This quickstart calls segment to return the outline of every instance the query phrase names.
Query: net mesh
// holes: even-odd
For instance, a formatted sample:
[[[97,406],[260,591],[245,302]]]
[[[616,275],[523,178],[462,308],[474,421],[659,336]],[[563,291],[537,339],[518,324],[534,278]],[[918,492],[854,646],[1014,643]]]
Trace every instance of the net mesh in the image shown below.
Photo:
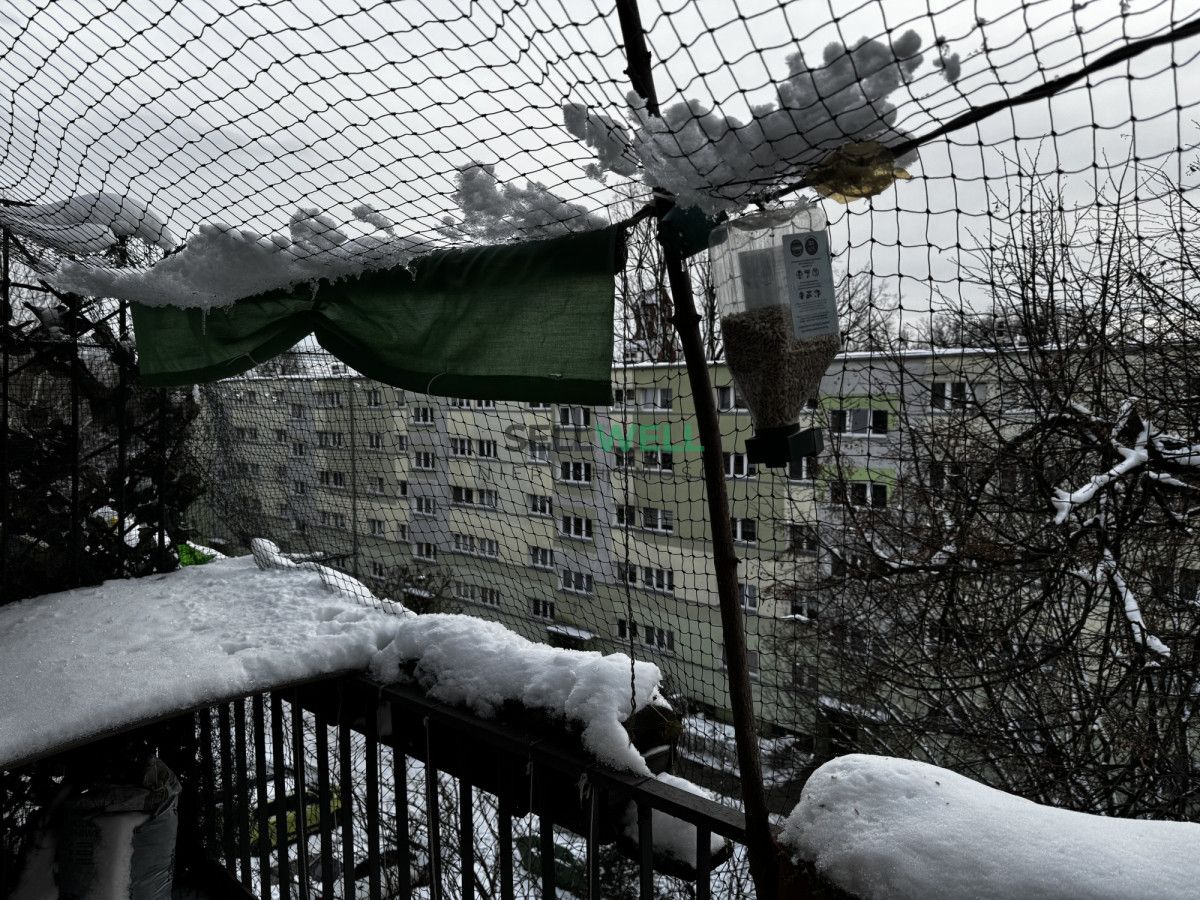
[[[836,261],[843,348],[804,419],[826,430],[826,450],[785,470],[755,469],[744,454],[753,426],[724,365],[716,301],[703,253],[690,263],[718,407],[770,803],[786,812],[812,764],[852,748],[926,758],[1038,800],[1090,811],[1183,818],[1195,814],[1197,553],[1189,527],[1197,513],[1200,388],[1192,361],[1197,10],[1193,4],[1026,2],[1002,9],[965,3],[644,2],[641,9],[664,119],[650,118],[630,91],[616,8],[598,3],[60,3],[44,9],[21,0],[0,14],[5,142],[0,164],[5,226],[23,235],[34,281],[77,255],[79,236],[60,221],[33,235],[20,207],[103,193],[139,199],[123,229],[131,237],[167,244],[149,209],[188,243],[177,260],[216,235],[253,247],[277,233],[300,261],[340,246],[352,257],[366,237],[406,240],[404,251],[542,236],[635,217],[658,186],[714,215],[804,197],[825,206]],[[695,411],[654,226],[647,219],[631,225],[627,268],[618,278],[613,408],[580,408],[428,397],[364,380],[307,342],[241,378],[201,387],[193,464],[208,493],[168,527],[216,548],[240,552],[258,536],[343,569],[408,607],[496,618],[532,638],[654,660],[688,717],[679,766],[693,781],[736,795],[734,756]],[[864,149],[858,165],[817,165],[851,141]],[[109,257],[90,276],[97,285],[128,261]],[[33,315],[15,303],[8,330]]]

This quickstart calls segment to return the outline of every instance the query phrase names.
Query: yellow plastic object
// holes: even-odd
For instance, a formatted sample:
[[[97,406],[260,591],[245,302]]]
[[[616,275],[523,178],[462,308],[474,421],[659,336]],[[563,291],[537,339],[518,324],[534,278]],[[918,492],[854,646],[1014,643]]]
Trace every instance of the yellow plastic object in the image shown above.
[[[897,180],[911,180],[912,176],[906,170],[895,165],[895,157],[889,149],[876,141],[864,141],[845,144],[833,151],[819,164],[814,172],[814,189],[820,194],[839,203],[846,204],[853,200],[875,196],[888,188]]]

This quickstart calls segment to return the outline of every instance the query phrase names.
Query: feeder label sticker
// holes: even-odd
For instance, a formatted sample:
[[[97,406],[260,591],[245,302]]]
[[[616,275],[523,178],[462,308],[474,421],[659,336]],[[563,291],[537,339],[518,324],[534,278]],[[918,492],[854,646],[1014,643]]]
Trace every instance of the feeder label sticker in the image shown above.
[[[815,338],[838,334],[839,328],[827,232],[822,231],[783,235],[782,250],[789,305],[791,309],[795,336],[799,338]]]

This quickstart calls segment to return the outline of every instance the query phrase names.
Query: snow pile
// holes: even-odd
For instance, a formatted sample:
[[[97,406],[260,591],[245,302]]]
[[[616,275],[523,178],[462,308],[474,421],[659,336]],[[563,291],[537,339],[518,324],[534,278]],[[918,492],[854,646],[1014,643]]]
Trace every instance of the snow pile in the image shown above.
[[[132,197],[102,192],[71,197],[63,201],[25,207],[0,206],[0,223],[18,235],[63,254],[82,256],[98,255],[111,249],[120,238],[137,237],[168,251],[176,245],[176,240],[163,219],[148,208],[146,204]]]
[[[318,572],[299,569],[261,571],[250,557],[242,557],[186,567],[172,574],[117,581],[0,606],[0,766],[155,716],[312,677],[366,668],[380,647],[393,638],[404,619],[371,610],[353,598],[329,591]]]
[[[652,843],[655,855],[677,860],[692,868],[696,866],[697,835],[695,826],[655,808],[652,812],[651,827]],[[715,802],[717,796],[704,788],[680,777],[667,773],[661,773],[654,777],[660,782]],[[630,803],[626,810],[623,822],[624,836],[635,843],[640,839],[636,804]],[[710,837],[710,853],[715,856],[725,845],[725,839],[713,833]]]
[[[862,898],[919,898],[923,900],[1042,898],[1125,900],[1132,897],[1194,898],[1200,879],[1200,824],[1116,819],[1046,807],[988,787],[944,769],[913,761],[855,754],[834,759],[816,771],[806,785],[799,804],[787,820],[780,838],[799,860],[814,863],[819,873],[842,889]]]
[[[631,661],[626,655],[559,649],[530,641],[499,624],[461,615],[431,614],[406,619],[394,642],[383,650],[372,665],[372,673],[383,681],[395,680],[405,664],[414,663],[417,680],[432,698],[470,708],[477,716],[492,717],[508,701],[582,724],[582,745],[600,761],[613,767],[649,776],[650,772],[622,724],[631,711]],[[639,662],[633,668],[636,707],[665,702],[658,691],[661,673],[654,664]]]
[[[494,166],[476,162],[460,167],[456,177],[456,188],[452,196],[461,211],[461,219],[457,223],[452,216],[443,219],[442,233],[455,238],[465,238],[486,243],[496,243],[517,239],[548,238],[575,232],[600,229],[607,224],[606,220],[577,204],[569,203],[538,182],[528,180],[525,187],[513,184],[498,185]]]
[[[698,206],[710,213],[739,209],[764,187],[785,177],[793,177],[822,161],[832,150],[854,141],[875,141],[888,145],[907,137],[895,127],[897,107],[888,97],[912,80],[923,59],[920,35],[909,29],[894,42],[865,38],[850,47],[834,42],[825,47],[823,64],[811,69],[800,51],[787,56],[787,77],[775,86],[777,102],[753,106],[747,123],[687,99],[663,109],[662,117],[651,116],[636,93],[627,96],[632,130],[575,102],[563,106],[564,122],[568,132],[595,149],[597,158],[589,173],[611,172],[633,175],[635,159],[641,165],[645,184],[673,192],[680,206]],[[951,80],[960,74],[959,59],[942,54],[936,65]],[[914,158],[912,154],[897,161],[902,165]]]
[[[398,602],[378,597],[360,581],[348,574],[311,560],[295,560],[283,554],[275,543],[260,537],[251,540],[251,551],[255,564],[262,569],[305,569],[317,573],[326,590],[394,615],[409,616],[416,615]]]
[[[410,261],[421,242],[411,237],[396,237],[390,220],[366,206],[356,207],[356,216],[378,231],[350,237],[330,216],[312,207],[295,210],[289,224],[289,233],[260,234],[250,229],[238,229],[222,224],[204,223],[181,250],[148,267],[114,268],[98,260],[64,261],[49,279],[61,289],[89,296],[115,297],[152,306],[171,305],[183,307],[215,308],[268,291],[324,278],[331,280],[402,265]]]

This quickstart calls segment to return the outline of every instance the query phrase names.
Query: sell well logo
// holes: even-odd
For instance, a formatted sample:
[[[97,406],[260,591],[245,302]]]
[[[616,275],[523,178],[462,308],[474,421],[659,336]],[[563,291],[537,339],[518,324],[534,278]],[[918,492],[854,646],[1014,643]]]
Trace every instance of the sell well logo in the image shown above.
[[[596,423],[596,435],[601,447],[606,451],[617,449],[628,451],[636,447],[641,450],[669,450],[673,452],[702,452],[703,448],[696,438],[694,425],[690,422],[680,423],[682,432],[682,441],[673,441],[672,423],[666,422],[648,424],[644,423],[623,424],[613,422],[606,431],[601,423]]]
[[[619,451],[626,452],[636,449],[644,451],[658,450],[679,453],[700,453],[704,450],[697,437],[693,422],[621,423],[614,422],[608,425],[597,422],[595,426],[595,439],[605,452]],[[506,447],[517,452],[531,443],[552,445],[555,450],[567,450],[583,446],[589,442],[590,432],[582,428],[569,430],[563,434],[548,426],[529,426],[514,424],[505,429]]]

